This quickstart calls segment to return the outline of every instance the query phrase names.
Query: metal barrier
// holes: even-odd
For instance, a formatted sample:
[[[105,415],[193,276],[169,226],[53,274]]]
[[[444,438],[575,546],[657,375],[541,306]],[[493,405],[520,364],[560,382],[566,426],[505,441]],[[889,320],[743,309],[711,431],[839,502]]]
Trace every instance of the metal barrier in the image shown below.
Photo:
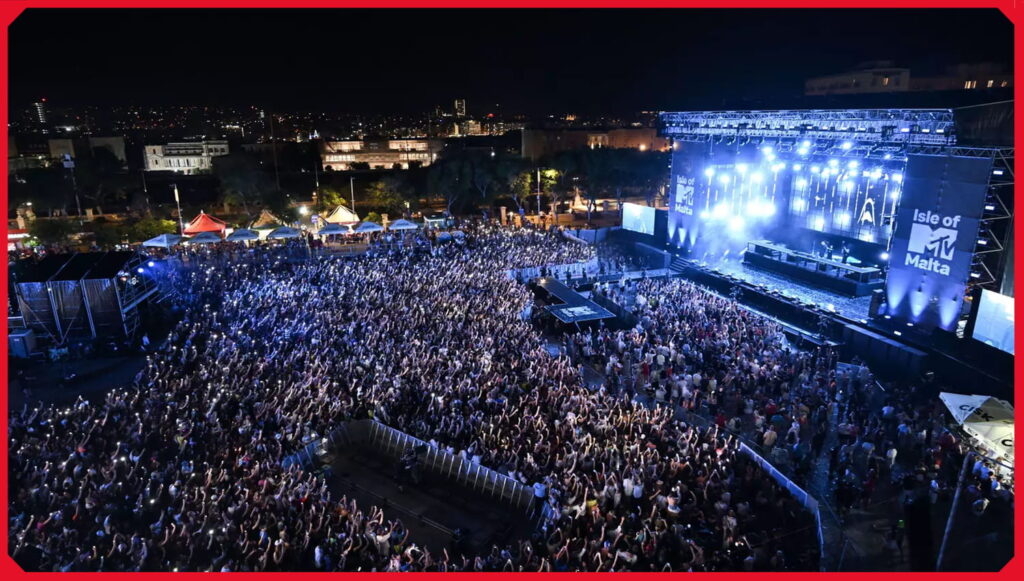
[[[345,422],[324,437],[315,436],[305,447],[282,461],[282,467],[287,468],[296,465],[309,469],[316,465],[315,459],[326,454],[329,447],[336,448],[347,446],[366,446],[386,456],[399,459],[408,448],[426,447],[425,455],[421,458],[424,469],[459,484],[529,513],[533,507],[533,489],[506,475],[466,459],[462,454],[452,454],[371,418]]]
[[[813,514],[817,531],[817,536],[819,544],[819,563],[825,563],[825,547],[819,502],[791,480],[764,458],[757,453],[745,443],[741,441],[739,445],[739,451],[752,459],[770,476],[774,479],[810,512]]]

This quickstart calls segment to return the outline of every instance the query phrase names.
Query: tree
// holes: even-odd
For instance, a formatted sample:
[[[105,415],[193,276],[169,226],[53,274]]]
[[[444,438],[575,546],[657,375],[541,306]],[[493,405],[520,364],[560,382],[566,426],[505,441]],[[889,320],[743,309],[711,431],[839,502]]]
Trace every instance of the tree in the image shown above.
[[[65,242],[70,235],[77,230],[73,224],[67,220],[53,219],[37,219],[29,226],[29,234],[45,244],[57,244]]]
[[[427,181],[427,188],[428,196],[438,196],[446,201],[446,212],[451,216],[457,202],[463,199],[470,191],[469,180],[465,172],[465,164],[443,159],[431,165],[428,170]]]
[[[382,217],[380,213],[374,212],[370,212],[365,216],[365,221],[369,222],[373,222],[379,224],[382,222]]]
[[[350,193],[348,189],[343,189],[330,185],[320,186],[317,197],[318,205],[321,210],[328,211],[339,205],[350,206]]]
[[[411,195],[411,188],[399,175],[390,175],[375,182],[371,183],[367,190],[368,197],[373,204],[388,213],[401,214],[405,211],[406,202]]]
[[[221,202],[232,205],[241,206],[245,214],[251,218],[253,206],[265,198],[274,189],[268,175],[261,169],[257,160],[248,154],[236,152],[228,155],[215,157],[213,161],[213,172],[221,183]]]
[[[171,220],[161,219],[151,216],[147,216],[127,226],[127,234],[130,240],[135,241],[144,241],[166,233],[174,233],[178,231],[179,226],[177,222]]]

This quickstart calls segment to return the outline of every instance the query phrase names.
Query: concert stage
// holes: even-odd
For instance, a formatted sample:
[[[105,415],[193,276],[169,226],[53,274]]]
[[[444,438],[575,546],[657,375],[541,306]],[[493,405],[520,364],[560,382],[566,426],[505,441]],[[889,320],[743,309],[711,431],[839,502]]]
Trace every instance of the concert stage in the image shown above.
[[[543,309],[564,323],[570,324],[616,318],[613,313],[589,299],[552,277],[541,277],[533,283],[535,289],[543,294],[546,300],[552,302],[557,301],[557,304],[546,305]]]
[[[744,262],[761,268],[779,273],[813,286],[856,297],[869,295],[875,290],[883,288],[884,282],[881,269],[870,266],[859,266],[836,260],[832,257],[823,257],[791,249],[783,245],[763,240],[748,243],[744,258]]]

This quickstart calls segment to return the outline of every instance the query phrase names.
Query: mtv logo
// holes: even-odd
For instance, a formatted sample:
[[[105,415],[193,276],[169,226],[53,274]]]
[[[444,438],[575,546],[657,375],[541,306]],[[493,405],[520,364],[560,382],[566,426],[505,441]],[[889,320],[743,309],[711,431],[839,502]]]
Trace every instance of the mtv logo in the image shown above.
[[[944,260],[951,260],[954,253],[954,246],[958,233],[956,229],[940,228],[933,228],[926,224],[913,223],[909,240],[908,251],[923,254],[930,253],[936,258]]]

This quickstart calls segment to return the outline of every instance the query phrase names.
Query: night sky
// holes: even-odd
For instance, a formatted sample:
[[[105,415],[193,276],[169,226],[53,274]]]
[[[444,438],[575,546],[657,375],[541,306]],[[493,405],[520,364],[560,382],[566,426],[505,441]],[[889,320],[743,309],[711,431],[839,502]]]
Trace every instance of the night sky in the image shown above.
[[[421,112],[463,96],[472,113],[487,113],[499,102],[505,111],[530,113],[570,111],[589,113],[686,108],[753,92],[782,98],[801,94],[805,77],[842,71],[864,60],[889,59],[919,75],[939,73],[949,63],[991,61],[1012,64],[1012,25],[995,10],[569,10],[295,11],[29,10],[10,29],[11,102],[21,105],[45,96],[55,104],[254,104],[288,108],[360,112]]]

